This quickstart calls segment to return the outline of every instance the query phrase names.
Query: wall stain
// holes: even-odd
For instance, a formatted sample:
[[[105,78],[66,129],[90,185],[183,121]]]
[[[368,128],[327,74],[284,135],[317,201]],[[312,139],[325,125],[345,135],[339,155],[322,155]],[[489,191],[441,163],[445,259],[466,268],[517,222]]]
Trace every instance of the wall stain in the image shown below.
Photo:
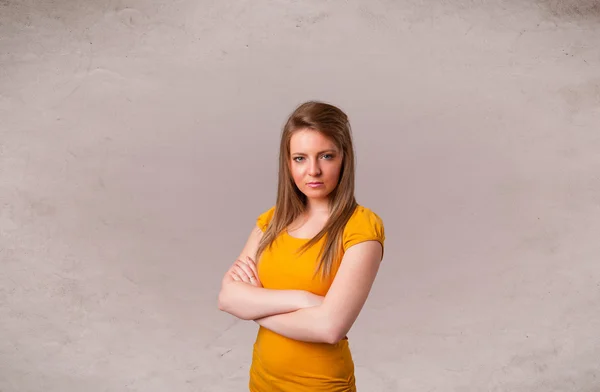
[[[544,10],[547,15],[558,18],[568,20],[600,20],[600,1],[596,0],[537,0],[538,5]]]

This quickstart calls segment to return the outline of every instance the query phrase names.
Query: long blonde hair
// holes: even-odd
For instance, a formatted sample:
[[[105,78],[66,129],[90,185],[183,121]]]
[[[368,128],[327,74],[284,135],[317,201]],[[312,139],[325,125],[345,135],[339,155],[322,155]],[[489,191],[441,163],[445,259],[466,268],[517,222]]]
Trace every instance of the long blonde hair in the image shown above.
[[[294,133],[300,130],[309,129],[318,131],[331,140],[341,152],[343,158],[339,181],[336,187],[329,195],[329,205],[330,217],[321,231],[301,247],[300,251],[304,251],[325,237],[325,243],[319,254],[320,258],[315,273],[320,271],[323,278],[331,274],[334,263],[342,256],[342,239],[344,227],[352,215],[357,205],[354,193],[355,185],[355,157],[350,124],[347,115],[341,110],[333,105],[317,101],[308,101],[297,107],[288,118],[283,128],[281,136],[279,159],[278,188],[275,208],[272,220],[265,231],[259,244],[255,260],[260,260],[261,253],[293,222],[307,210],[307,198],[296,186],[290,173],[290,141]]]

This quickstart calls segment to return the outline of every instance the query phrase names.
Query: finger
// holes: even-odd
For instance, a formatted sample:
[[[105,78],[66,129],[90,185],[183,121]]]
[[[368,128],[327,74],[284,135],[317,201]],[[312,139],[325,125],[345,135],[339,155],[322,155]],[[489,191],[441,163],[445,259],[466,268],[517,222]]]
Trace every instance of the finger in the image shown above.
[[[230,275],[234,281],[242,281],[242,279],[236,274],[238,273],[233,272],[232,271]]]
[[[252,273],[252,271],[248,271],[247,269],[243,269],[242,267],[236,266],[236,271],[238,271],[238,275],[244,280],[244,282],[250,283],[254,276]]]
[[[257,267],[254,261],[249,257],[247,257],[247,264],[252,270],[255,276],[258,278],[259,274],[258,273]]]
[[[248,278],[252,277],[256,278],[256,277],[252,269],[245,263],[241,261],[236,265],[240,268],[247,274]]]
[[[248,256],[244,256],[243,258],[237,260],[245,264],[250,266],[254,265],[255,266],[256,264],[253,259]]]
[[[236,272],[239,277],[245,282],[250,283],[250,275],[245,271],[238,266],[236,266],[235,269]]]
[[[257,287],[261,287],[262,285],[260,282],[256,269],[249,265],[242,262],[240,265],[240,269],[243,269],[244,271],[247,275],[250,281],[250,283]]]
[[[243,277],[244,273],[236,266],[238,265],[235,265],[231,267],[231,271],[230,272],[232,276],[235,276],[241,280],[243,280]]]
[[[240,278],[242,278],[243,281],[247,283],[252,283],[254,276],[241,268],[237,267],[236,266],[236,271],[237,271]]]
[[[252,284],[257,287],[260,287],[261,285],[260,280],[259,282],[258,278],[253,275],[254,276],[250,276],[250,280],[251,284]]]

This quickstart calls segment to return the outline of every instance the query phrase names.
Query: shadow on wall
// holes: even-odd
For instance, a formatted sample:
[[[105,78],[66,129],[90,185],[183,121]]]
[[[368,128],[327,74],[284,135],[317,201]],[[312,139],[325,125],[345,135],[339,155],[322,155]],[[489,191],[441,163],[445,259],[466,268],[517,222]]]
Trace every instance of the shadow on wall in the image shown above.
[[[537,0],[541,7],[553,16],[568,19],[579,19],[584,18],[600,19],[600,0]]]

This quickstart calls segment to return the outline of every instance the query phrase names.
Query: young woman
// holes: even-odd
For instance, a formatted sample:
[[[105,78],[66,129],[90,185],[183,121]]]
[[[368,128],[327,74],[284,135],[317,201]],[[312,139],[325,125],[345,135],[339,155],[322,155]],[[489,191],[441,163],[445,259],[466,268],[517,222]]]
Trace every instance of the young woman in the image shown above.
[[[256,223],[238,259],[225,274],[218,300],[220,309],[244,320],[253,320],[260,325],[253,350],[249,387],[251,392],[316,392],[320,391],[341,392],[356,391],[353,361],[346,336],[365,303],[383,258],[384,226],[380,217],[370,209],[357,203],[354,195],[355,173],[354,152],[348,116],[338,108],[325,103],[311,101],[300,105],[290,116],[283,130],[280,147],[278,192],[275,205],[258,216]]]

